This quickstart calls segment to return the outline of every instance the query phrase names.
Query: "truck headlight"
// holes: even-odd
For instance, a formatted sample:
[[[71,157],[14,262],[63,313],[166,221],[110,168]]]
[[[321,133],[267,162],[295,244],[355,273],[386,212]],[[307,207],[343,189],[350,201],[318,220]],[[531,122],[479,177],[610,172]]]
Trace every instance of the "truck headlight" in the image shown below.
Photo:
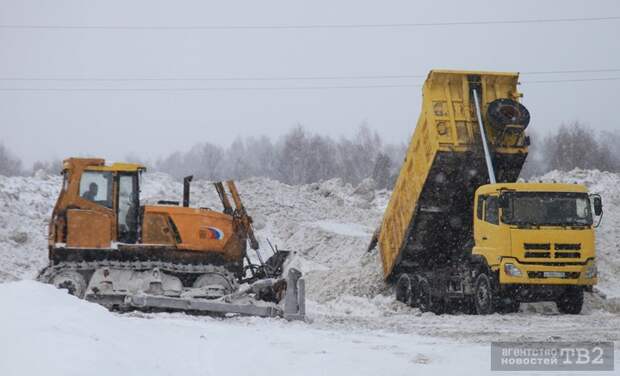
[[[585,274],[585,276],[588,280],[589,279],[595,278],[597,275],[597,267],[595,263],[591,263],[593,264],[587,266]]]
[[[504,265],[504,270],[507,275],[511,276],[518,277],[522,276],[522,273],[520,269],[513,264],[512,263],[508,263]]]

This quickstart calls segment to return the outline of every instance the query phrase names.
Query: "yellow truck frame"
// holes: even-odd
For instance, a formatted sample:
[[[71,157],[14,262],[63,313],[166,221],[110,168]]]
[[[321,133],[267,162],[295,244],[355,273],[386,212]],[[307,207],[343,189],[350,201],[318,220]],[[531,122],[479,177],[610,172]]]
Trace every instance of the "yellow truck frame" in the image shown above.
[[[529,138],[524,131],[529,122],[529,111],[519,103],[518,73],[432,70],[424,84],[422,111],[378,233],[370,246],[379,245],[385,280],[395,285],[397,299],[414,306],[439,313],[450,309],[482,314],[498,311],[515,312],[521,302],[551,300],[556,302],[560,311],[567,313],[579,313],[583,302],[583,291],[596,283],[594,233],[590,197],[583,185],[516,183],[528,152]],[[541,215],[560,205],[570,208],[580,204],[581,222],[569,223],[522,223],[509,219],[507,215],[523,215],[525,204]],[[594,210],[598,216],[602,213],[601,199],[597,195],[594,199]],[[535,207],[539,200],[549,206]]]

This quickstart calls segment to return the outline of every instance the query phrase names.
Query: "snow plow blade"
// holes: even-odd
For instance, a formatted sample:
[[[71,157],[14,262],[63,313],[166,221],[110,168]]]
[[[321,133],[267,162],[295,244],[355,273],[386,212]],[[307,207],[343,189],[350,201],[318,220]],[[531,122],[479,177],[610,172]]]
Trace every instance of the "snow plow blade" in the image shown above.
[[[130,293],[116,282],[114,289],[101,290],[92,284],[109,285],[109,281],[93,279],[84,298],[89,301],[102,305],[110,309],[126,311],[130,310],[151,311],[178,311],[194,313],[215,314],[234,314],[264,317],[282,317],[288,320],[305,320],[305,282],[300,272],[295,269],[290,269],[285,279],[268,279],[260,280],[243,289],[217,299],[210,299],[191,297],[192,291],[181,296],[169,296],[142,292]],[[255,299],[266,289],[274,289],[278,286],[286,286],[283,298],[278,303]]]

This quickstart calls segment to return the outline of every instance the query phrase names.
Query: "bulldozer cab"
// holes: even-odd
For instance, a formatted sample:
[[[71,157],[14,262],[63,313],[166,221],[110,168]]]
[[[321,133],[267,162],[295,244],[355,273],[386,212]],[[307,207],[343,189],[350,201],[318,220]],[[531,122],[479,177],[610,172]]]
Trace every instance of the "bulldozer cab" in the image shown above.
[[[91,248],[110,248],[112,242],[127,243],[132,244],[138,241],[140,203],[139,198],[139,184],[141,172],[145,171],[144,167],[138,164],[116,163],[106,167],[101,159],[84,159],[72,158],[65,161],[63,171],[65,182],[60,196],[54,210],[52,235],[55,242],[66,243],[68,247]]]
[[[120,243],[136,243],[138,239],[139,210],[140,206],[139,197],[139,177],[144,168],[123,168],[113,165],[108,167],[95,167],[85,169],[80,178],[79,194],[82,199],[90,201],[99,206],[101,210],[111,209],[115,219],[113,226],[116,230],[116,240]]]

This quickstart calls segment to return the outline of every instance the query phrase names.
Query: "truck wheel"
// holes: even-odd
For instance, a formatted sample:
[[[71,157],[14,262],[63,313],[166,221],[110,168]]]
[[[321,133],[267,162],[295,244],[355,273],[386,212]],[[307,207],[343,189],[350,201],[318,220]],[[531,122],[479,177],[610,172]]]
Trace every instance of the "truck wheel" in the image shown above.
[[[423,312],[427,312],[431,311],[431,295],[430,286],[427,280],[423,278],[420,278],[417,283],[418,289],[418,301],[419,309]]]
[[[443,314],[447,312],[447,306],[448,304],[442,299],[438,299],[431,296],[431,312],[435,313],[435,314],[439,315]]]
[[[494,302],[494,294],[490,278],[487,274],[481,272],[476,279],[474,291],[474,301],[476,313],[482,315],[490,314],[494,313],[495,309]]]
[[[556,302],[557,307],[559,311],[564,314],[579,314],[582,309],[584,298],[584,294],[583,289],[579,287],[570,286],[566,290],[560,297]]]
[[[502,98],[493,101],[488,105],[487,116],[492,126],[499,131],[503,130],[508,125],[522,125],[524,130],[528,126],[530,119],[530,115],[525,106],[514,100],[507,98]]]
[[[395,287],[396,300],[406,304],[410,305],[411,301],[412,289],[412,284],[411,277],[407,274],[401,274],[399,277]]]
[[[409,304],[412,307],[418,307],[420,298],[419,295],[419,281],[418,277],[414,275],[415,276],[411,276],[411,291],[410,295]]]

